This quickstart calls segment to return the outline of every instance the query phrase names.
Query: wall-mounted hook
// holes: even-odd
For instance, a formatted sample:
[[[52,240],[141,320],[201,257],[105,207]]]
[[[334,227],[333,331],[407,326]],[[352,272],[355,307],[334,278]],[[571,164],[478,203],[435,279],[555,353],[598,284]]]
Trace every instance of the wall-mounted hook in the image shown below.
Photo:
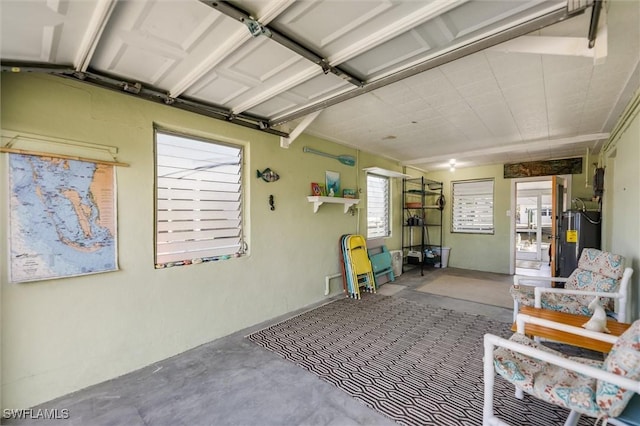
[[[274,200],[274,196],[270,194],[269,199],[270,210],[274,211],[275,209]]]

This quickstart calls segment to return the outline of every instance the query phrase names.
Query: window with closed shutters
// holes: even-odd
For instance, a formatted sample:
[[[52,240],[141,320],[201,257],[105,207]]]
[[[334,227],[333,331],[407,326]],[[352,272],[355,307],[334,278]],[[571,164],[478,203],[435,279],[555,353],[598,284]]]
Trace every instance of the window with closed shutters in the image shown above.
[[[372,174],[367,174],[367,238],[373,238],[386,237],[390,236],[390,189],[389,178]]]
[[[481,180],[452,182],[452,232],[457,233],[469,233],[490,234],[494,233],[494,179]]]
[[[194,263],[244,254],[242,212],[242,147],[211,140],[204,140],[156,130],[156,266],[162,267],[168,264]]]

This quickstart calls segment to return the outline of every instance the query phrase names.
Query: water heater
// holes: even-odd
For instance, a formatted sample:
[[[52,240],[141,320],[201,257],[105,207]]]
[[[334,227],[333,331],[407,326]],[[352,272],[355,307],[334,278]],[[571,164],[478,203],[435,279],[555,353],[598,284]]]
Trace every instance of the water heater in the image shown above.
[[[584,248],[595,248],[600,249],[601,245],[601,215],[599,211],[567,210],[569,211],[563,212],[559,226],[557,250],[557,276],[562,277],[568,277],[577,267],[579,258]]]

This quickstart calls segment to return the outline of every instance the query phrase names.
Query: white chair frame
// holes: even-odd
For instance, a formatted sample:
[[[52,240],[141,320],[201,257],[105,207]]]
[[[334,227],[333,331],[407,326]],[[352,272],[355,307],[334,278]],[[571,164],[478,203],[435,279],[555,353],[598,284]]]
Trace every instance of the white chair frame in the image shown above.
[[[513,281],[515,286],[524,285],[530,285],[534,286],[535,298],[534,305],[537,309],[541,307],[541,298],[543,293],[556,293],[580,295],[617,299],[617,322],[628,322],[627,304],[629,283],[633,272],[632,268],[627,267],[624,271],[617,292],[600,292],[579,290],[575,289],[555,288],[551,288],[551,282],[567,282],[569,278],[561,277],[538,277],[532,276],[514,275]],[[519,302],[514,298],[514,303],[513,318],[515,323],[519,310]],[[521,284],[522,280],[529,282],[538,282],[542,283],[541,285],[531,284]]]
[[[585,375],[591,377],[608,382],[640,394],[640,381],[630,379],[586,364],[560,357],[554,354],[508,340],[492,334],[484,334],[484,389],[483,426],[510,426],[509,424],[496,417],[494,411],[494,386],[496,373],[494,367],[494,348],[503,347],[511,350]],[[516,321],[518,333],[524,333],[525,323],[535,324],[614,344],[618,337],[609,334],[592,331],[523,314],[519,314]],[[571,411],[564,426],[576,426],[582,414],[575,411]],[[624,426],[626,424],[614,418],[609,418],[608,423],[617,426]],[[516,397],[522,399],[523,391],[517,388]]]

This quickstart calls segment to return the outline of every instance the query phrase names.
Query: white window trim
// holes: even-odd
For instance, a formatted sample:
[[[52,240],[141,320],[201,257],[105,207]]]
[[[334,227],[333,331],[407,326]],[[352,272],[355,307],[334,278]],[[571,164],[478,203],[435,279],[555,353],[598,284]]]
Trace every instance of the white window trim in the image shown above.
[[[391,225],[391,196],[392,198],[391,189],[391,178],[389,177],[367,172],[366,180],[367,184],[367,239],[386,238],[390,237],[392,232]],[[386,181],[386,194],[387,198],[386,203],[386,216],[385,220],[386,230],[386,235],[383,228],[382,233],[370,234],[371,230],[369,226],[370,213],[371,189],[369,183],[369,177]]]

